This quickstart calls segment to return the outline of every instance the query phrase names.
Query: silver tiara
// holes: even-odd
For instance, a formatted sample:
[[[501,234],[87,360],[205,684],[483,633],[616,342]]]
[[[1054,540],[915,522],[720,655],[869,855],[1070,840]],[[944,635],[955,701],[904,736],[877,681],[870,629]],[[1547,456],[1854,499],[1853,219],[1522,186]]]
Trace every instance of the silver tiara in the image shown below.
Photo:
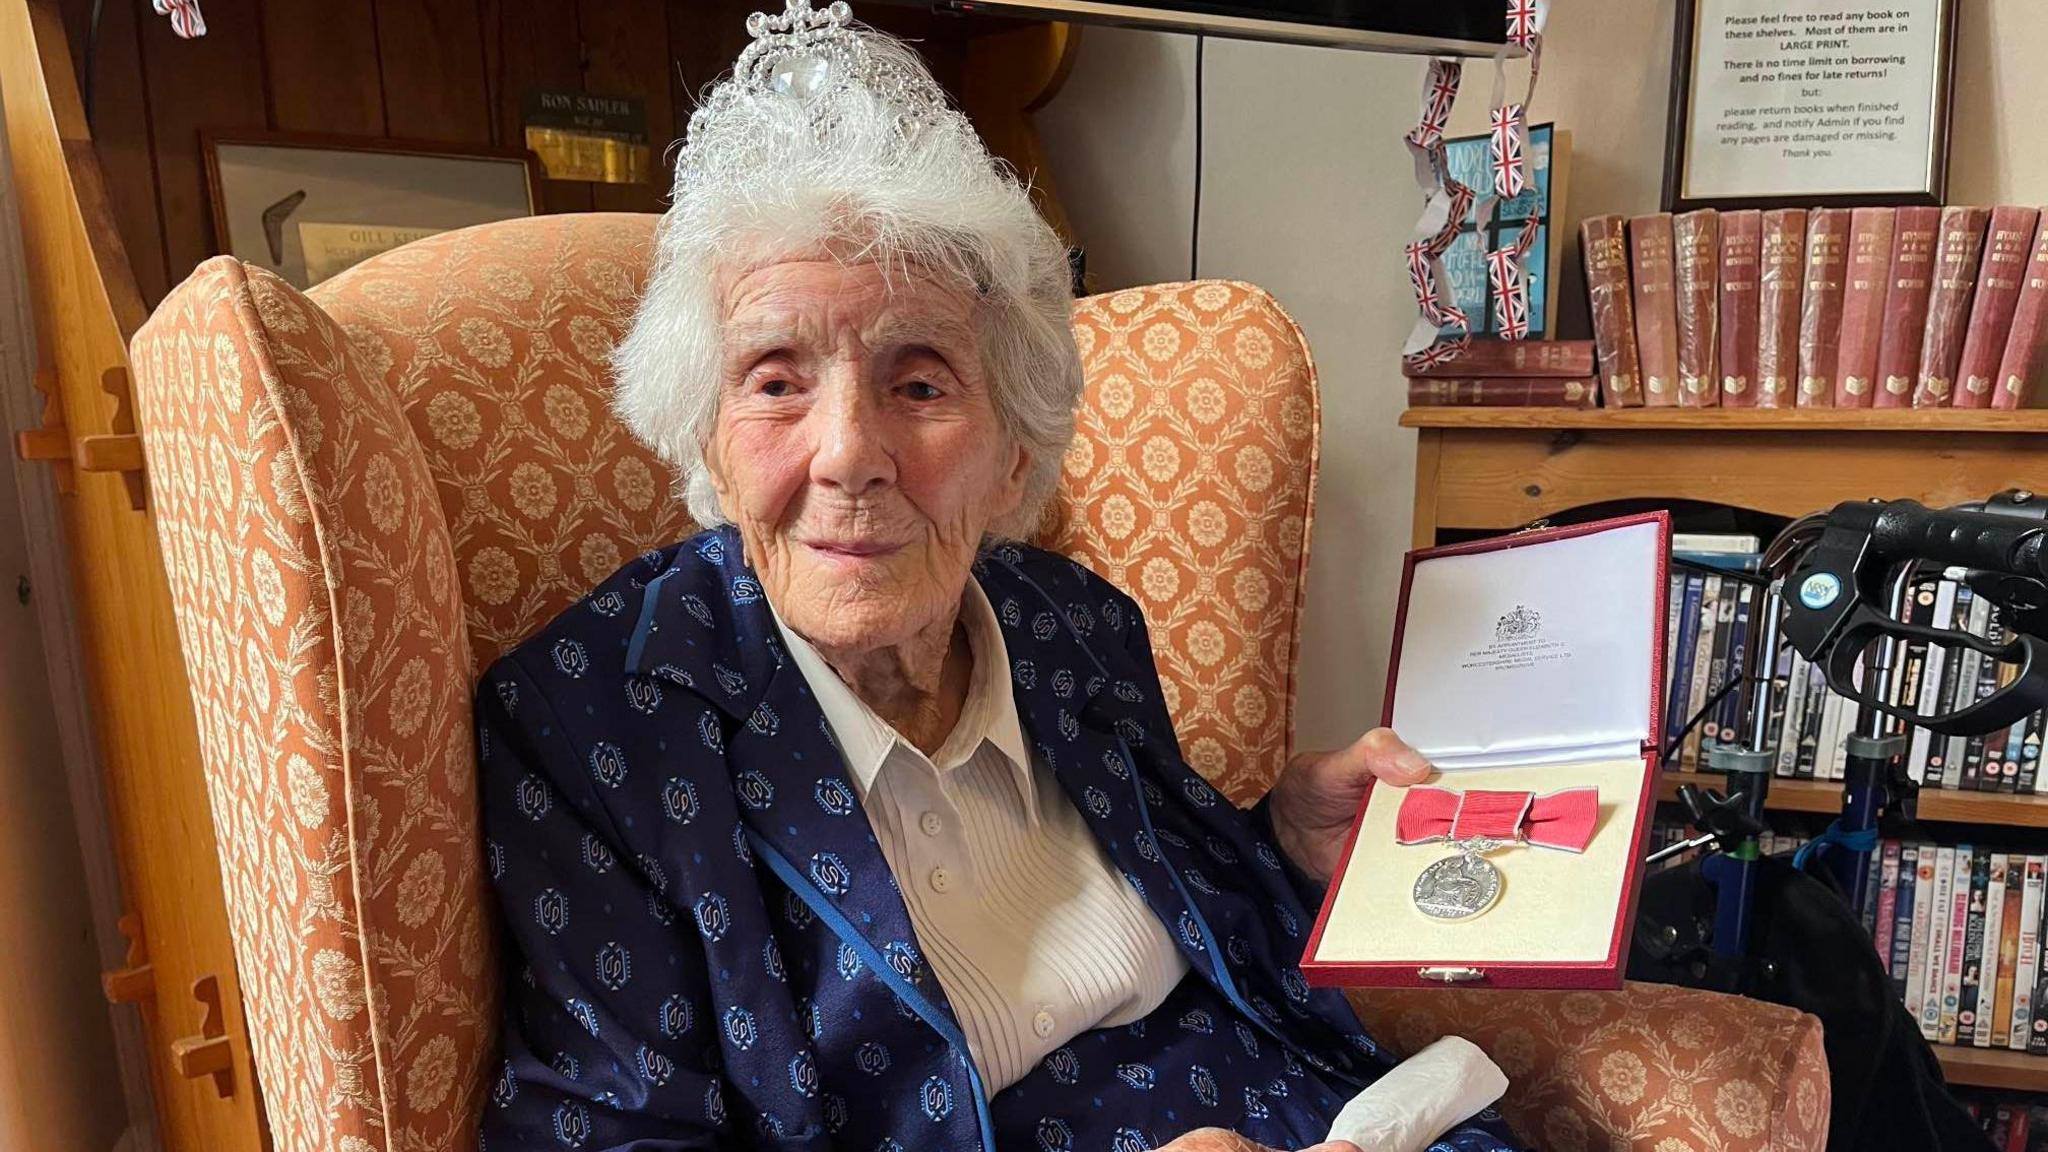
[[[909,48],[856,24],[845,0],[815,10],[809,0],[786,0],[781,14],[753,13],[745,23],[752,40],[737,57],[729,76],[714,86],[691,116],[676,171],[678,188],[732,174],[725,169],[750,166],[758,140],[745,139],[756,118],[739,112],[741,106],[764,100],[776,105],[775,123],[812,132],[822,141],[835,139],[844,114],[856,105],[876,104],[892,124],[896,147],[912,147],[930,125],[961,119],[917,56]]]
[[[771,92],[809,102],[857,84],[869,88],[876,96],[914,115],[944,107],[944,95],[921,69],[913,73],[892,60],[877,58],[853,23],[852,11],[845,0],[835,0],[822,10],[812,8],[809,0],[785,0],[785,10],[777,16],[758,11],[749,16],[745,26],[753,41],[742,51],[733,68],[733,84],[753,93]]]
[[[850,30],[851,8],[842,0],[836,0],[822,11],[812,9],[808,0],[786,0],[785,12],[775,17],[758,11],[747,17],[746,28],[753,41],[743,50],[734,67],[734,80],[753,91],[770,91],[806,100],[842,85],[858,73],[866,54],[857,35]]]

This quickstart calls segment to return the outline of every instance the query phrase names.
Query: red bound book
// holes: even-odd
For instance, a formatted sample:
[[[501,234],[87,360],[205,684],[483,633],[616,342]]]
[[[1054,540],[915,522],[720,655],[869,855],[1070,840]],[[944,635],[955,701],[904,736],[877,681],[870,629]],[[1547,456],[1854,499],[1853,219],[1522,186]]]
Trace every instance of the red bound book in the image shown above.
[[[1873,396],[1895,223],[1895,209],[1884,207],[1855,208],[1851,214],[1833,406],[1840,408],[1872,407]]]
[[[1513,376],[1503,377],[1455,379],[1408,377],[1409,406],[1414,407],[1457,406],[1509,406],[1593,408],[1598,405],[1599,383],[1596,377]]]
[[[1809,214],[1806,241],[1806,256],[1799,329],[1799,383],[1797,406],[1825,407],[1832,404],[1837,373],[1850,211],[1846,209],[1815,209]]]
[[[2015,314],[2015,306],[2024,281],[2040,212],[2031,207],[2001,206],[1992,210],[1951,403],[1958,408],[1990,408],[1999,365]]]
[[[1448,361],[1408,373],[1417,377],[1456,379],[1483,377],[1527,376],[1587,377],[1596,371],[1594,342],[1589,340],[1545,340],[1511,341],[1475,339],[1460,353]]]
[[[1942,209],[1931,206],[1910,206],[1897,208],[1876,375],[1877,384],[1874,407],[1892,408],[1908,406],[1916,381],[1932,282],[1932,272]]]
[[[2036,237],[1998,373],[1999,384],[1994,393],[1993,408],[2014,409],[2028,406],[2031,397],[2033,380],[2041,355],[2044,339],[2048,339],[2048,228],[2040,228]]]
[[[1913,399],[1913,407],[1937,407],[1946,405],[1959,363],[1982,244],[1990,213],[1985,208],[1949,206],[1942,210],[1930,299]]]
[[[1632,218],[1628,223],[1638,352],[1646,405],[1654,407],[1677,405],[1678,342],[1674,292],[1673,229],[1671,214],[1661,213]]]
[[[1724,212],[1720,218],[1721,244],[1719,275],[1719,352],[1721,404],[1732,407],[1753,407],[1756,402],[1758,335],[1758,280],[1762,214],[1754,209]]]
[[[1719,236],[1718,213],[1712,209],[1702,209],[1676,216],[1673,221],[1675,315],[1678,349],[1679,404],[1684,407],[1719,406],[1718,337],[1718,288]]]
[[[1643,404],[1625,223],[1620,215],[1604,215],[1585,219],[1581,226],[1582,250],[1589,296],[1589,307],[1604,398],[1607,407],[1635,407]]]
[[[1804,275],[1804,248],[1807,223],[1806,209],[1773,209],[1762,214],[1759,274],[1759,305],[1756,407],[1767,408],[1790,407],[1797,376],[1798,338]]]

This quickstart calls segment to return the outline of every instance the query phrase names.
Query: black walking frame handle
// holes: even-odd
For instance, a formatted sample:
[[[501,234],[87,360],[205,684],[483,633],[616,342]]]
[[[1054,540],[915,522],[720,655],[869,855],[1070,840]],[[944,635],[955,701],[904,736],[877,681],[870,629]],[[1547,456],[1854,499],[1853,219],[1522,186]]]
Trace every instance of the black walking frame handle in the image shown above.
[[[1748,948],[1760,857],[1757,844],[1775,760],[1768,728],[1773,670],[1784,642],[1821,669],[1831,690],[1862,705],[1857,732],[1848,739],[1842,813],[1794,860],[1797,867],[1816,856],[1853,904],[1861,898],[1880,813],[1914,789],[1903,770],[1904,731],[1914,725],[1947,735],[1973,735],[2007,727],[2048,706],[2048,502],[2026,491],[2009,491],[1977,504],[1933,510],[1911,500],[1850,502],[1794,522],[1766,548],[1759,575],[1720,573],[1765,585],[1763,624],[1739,671],[1713,693],[1715,699],[1666,736],[1666,762],[1690,729],[1728,692],[1745,681],[1757,685],[1739,739],[1701,749],[1707,769],[1728,774],[1728,795],[1686,784],[1678,792],[1699,835],[1653,854],[1652,861],[1699,846],[1719,848],[1701,861],[1702,874],[1717,891],[1704,965],[1718,985],[1737,991],[1755,975]],[[1921,714],[1912,703],[1889,703],[1898,647],[1911,641],[1972,650],[2013,667],[1990,694],[1938,714]],[[1998,606],[2006,640],[1897,620],[1912,583],[1931,574],[1957,580]]]
[[[1822,669],[1832,689],[1868,709],[1941,734],[1978,734],[2007,727],[2048,706],[2048,524],[2041,519],[2048,502],[2022,492],[1980,506],[1937,510],[1909,501],[1843,503],[1827,514],[1816,541],[1804,549],[1785,584],[1785,634],[1793,646]],[[2012,678],[1988,695],[1942,713],[1922,714],[1911,702],[1894,705],[1877,691],[1875,678],[1856,674],[1888,641],[1893,645],[1914,640],[1975,651],[2017,668]],[[1901,570],[1945,570],[1997,604],[2011,640],[2001,643],[1960,630],[1903,623],[1891,617],[1889,598]]]

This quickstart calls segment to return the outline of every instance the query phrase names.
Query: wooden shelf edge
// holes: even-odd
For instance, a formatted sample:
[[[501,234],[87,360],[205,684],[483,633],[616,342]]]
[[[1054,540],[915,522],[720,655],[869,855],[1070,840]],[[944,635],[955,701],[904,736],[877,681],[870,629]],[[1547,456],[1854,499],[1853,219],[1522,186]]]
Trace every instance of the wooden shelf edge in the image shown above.
[[[2003,794],[1931,789],[1919,793],[1914,815],[1917,820],[2023,828],[2048,828],[2048,794]],[[1836,814],[1840,808],[1841,782],[1773,778],[1766,802],[1767,810]],[[1658,800],[1675,801],[1677,786],[1686,783],[1727,790],[1724,776],[1687,770],[1661,773],[1658,785]]]
[[[1765,803],[1768,810],[1808,812],[1832,815],[1839,813],[1841,806],[1841,787],[1838,782],[1773,778]],[[1657,792],[1659,801],[1675,800],[1679,785],[1689,783],[1726,792],[1728,786],[1726,778],[1716,773],[1688,771],[1666,771],[1660,774]]]
[[[1586,409],[1527,407],[1410,407],[1403,412],[1399,424],[1409,428],[1719,431],[1862,431],[1908,433],[2048,433],[2048,408],[2013,411],[1884,409],[1678,409]]]
[[[1936,1045],[1932,1046],[1949,1084],[2024,1091],[2048,1091],[2048,1056],[2002,1049],[1983,1049]]]
[[[2011,827],[2048,828],[2048,794],[2021,795],[1934,790],[1920,792],[1916,814],[1919,819],[1949,822],[1990,824]]]

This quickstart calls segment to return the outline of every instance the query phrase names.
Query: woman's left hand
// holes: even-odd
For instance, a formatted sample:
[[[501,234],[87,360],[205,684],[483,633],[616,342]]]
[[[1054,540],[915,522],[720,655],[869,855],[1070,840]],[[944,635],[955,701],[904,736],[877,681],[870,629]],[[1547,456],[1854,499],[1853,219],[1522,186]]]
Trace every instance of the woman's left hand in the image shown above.
[[[1298,869],[1319,882],[1327,883],[1334,873],[1362,799],[1376,779],[1403,786],[1422,782],[1432,771],[1427,761],[1389,728],[1373,728],[1349,746],[1335,751],[1299,754],[1290,761],[1271,790],[1269,811],[1279,844]]]

